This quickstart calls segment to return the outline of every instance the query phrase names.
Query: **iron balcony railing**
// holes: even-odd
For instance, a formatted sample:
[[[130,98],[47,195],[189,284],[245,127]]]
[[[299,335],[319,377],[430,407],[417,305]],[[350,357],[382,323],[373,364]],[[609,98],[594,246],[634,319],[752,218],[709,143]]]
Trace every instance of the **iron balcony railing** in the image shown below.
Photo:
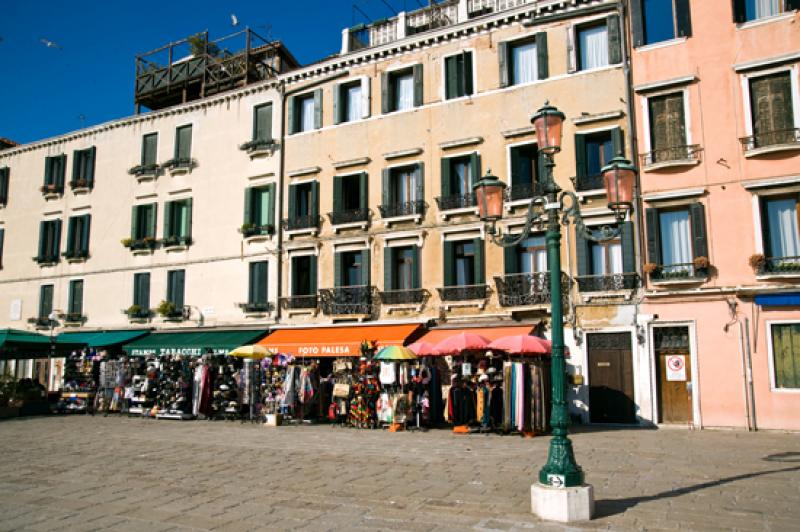
[[[605,187],[604,179],[602,174],[596,174],[592,175],[580,175],[572,178],[576,191],[587,191],[600,189],[604,189]]]
[[[285,231],[286,230],[318,229],[321,221],[321,216],[314,214],[310,214],[308,215],[300,215],[288,218],[282,220],[282,225]]]
[[[38,317],[32,317],[27,320],[29,324],[34,325],[38,329],[45,329],[57,325],[57,322],[51,320],[46,316],[40,316]]]
[[[63,252],[61,255],[67,259],[85,259],[89,257],[88,250],[80,249],[70,249]]]
[[[133,251],[147,249],[151,250],[156,248],[158,244],[158,240],[156,238],[147,236],[148,237],[144,237],[133,239],[127,239],[123,241],[123,245],[124,245]]]
[[[437,290],[442,301],[454,301],[475,300],[484,299],[487,297],[488,289],[488,285],[484,284],[480,284],[476,285],[460,285],[440,287]]]
[[[468,193],[437,197],[436,200],[439,210],[444,211],[465,208],[469,208],[477,206],[475,193],[468,192]]]
[[[636,273],[621,273],[594,275],[579,276],[575,277],[580,292],[601,292],[627,290],[636,289],[638,277]]]
[[[318,298],[316,294],[310,295],[295,295],[281,298],[281,304],[284,309],[316,309],[318,305]]]
[[[147,308],[142,308],[137,305],[133,305],[127,309],[123,310],[123,313],[130,319],[150,319],[153,315],[153,311]]]
[[[761,275],[766,274],[800,274],[800,256],[786,256],[782,257],[767,257],[757,270],[757,274]]]
[[[800,147],[800,128],[761,132],[750,136],[739,138],[745,152],[761,148],[773,146],[796,146]]]
[[[173,158],[161,164],[161,167],[165,168],[169,170],[186,169],[191,169],[195,167],[197,163],[193,158]]]
[[[78,312],[69,312],[63,315],[63,321],[67,323],[81,323],[85,322],[87,318],[82,313]]]
[[[180,246],[188,246],[192,244],[192,238],[189,236],[182,236],[174,235],[163,238],[161,242],[163,247]]]
[[[248,153],[253,153],[258,151],[265,150],[275,149],[277,145],[276,141],[272,139],[254,139],[239,145],[239,149]]]
[[[374,287],[367,285],[358,285],[332,288],[319,290],[320,304],[323,313],[327,315],[368,315],[372,313],[373,307],[373,293]]]
[[[158,174],[160,168],[158,164],[152,163],[154,164],[143,164],[137,165],[133,167],[128,170],[128,174],[136,177],[149,176],[154,176]]]
[[[425,205],[424,199],[405,202],[388,204],[384,205],[379,205],[378,208],[381,214],[382,218],[391,218],[405,216],[424,215]]]
[[[701,147],[696,144],[691,145],[685,145],[663,148],[651,151],[640,156],[641,160],[642,166],[649,166],[662,163],[679,162],[690,162],[699,161],[702,151]]]
[[[72,190],[79,189],[92,188],[92,182],[88,180],[84,179],[77,179],[75,180],[69,180],[68,184]]]
[[[391,305],[400,304],[418,304],[424,301],[426,294],[426,290],[420,288],[416,289],[385,290],[379,293],[382,303]]]
[[[708,267],[697,267],[692,263],[675,263],[673,264],[665,264],[656,266],[654,270],[649,273],[650,280],[654,282],[675,281],[679,280],[698,281],[705,280],[708,276]]]
[[[40,187],[40,190],[43,195],[58,194],[64,194],[64,186],[59,184],[49,183]]]
[[[57,252],[54,254],[43,254],[33,257],[33,261],[39,264],[51,264],[59,262],[59,256]]]
[[[534,183],[514,184],[505,189],[505,197],[506,201],[514,201],[528,199],[539,195],[543,195],[544,191],[541,183],[532,182]]]
[[[468,0],[467,5],[467,11],[470,18],[476,17],[486,14],[498,12],[534,2],[535,0]]]
[[[544,272],[509,274],[494,277],[500,305],[506,307],[516,307],[546,304],[551,303],[550,280],[550,272]],[[570,279],[566,274],[561,272],[562,293],[565,299],[569,292]]]
[[[338,225],[354,223],[367,222],[369,221],[369,216],[370,212],[368,208],[358,208],[360,209],[355,209],[343,211],[338,211],[327,213],[332,225]]]
[[[242,311],[247,313],[264,312],[269,312],[273,310],[273,305],[268,302],[248,302],[244,303],[239,303],[238,305]]]
[[[273,234],[275,229],[273,224],[266,224],[262,225],[252,224],[244,224],[241,228],[241,234],[245,237],[258,236],[265,235],[269,235]]]

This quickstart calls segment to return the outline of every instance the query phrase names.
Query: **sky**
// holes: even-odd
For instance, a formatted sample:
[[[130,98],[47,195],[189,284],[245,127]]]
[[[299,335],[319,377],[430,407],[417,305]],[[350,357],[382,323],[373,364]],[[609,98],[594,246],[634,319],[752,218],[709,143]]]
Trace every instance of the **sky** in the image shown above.
[[[301,64],[312,63],[340,50],[342,29],[355,24],[388,17],[405,8],[412,10],[428,1],[416,0],[284,0],[238,1],[128,0],[0,0],[0,135],[23,144],[134,114],[133,92],[136,56],[198,32],[208,30],[211,41],[248,26],[258,33],[282,40]],[[235,29],[231,24],[231,14],[235,14],[240,23]],[[45,46],[42,39],[55,43],[62,48]]]

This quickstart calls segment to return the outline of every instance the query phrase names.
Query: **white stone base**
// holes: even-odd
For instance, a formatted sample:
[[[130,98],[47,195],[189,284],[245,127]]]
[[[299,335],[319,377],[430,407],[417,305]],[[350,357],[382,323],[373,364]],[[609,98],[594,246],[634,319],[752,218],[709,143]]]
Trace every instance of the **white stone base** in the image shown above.
[[[586,521],[591,519],[594,512],[593,488],[589,485],[565,488],[555,488],[536,483],[531,486],[531,496],[532,512],[542,519],[546,520],[563,522]]]

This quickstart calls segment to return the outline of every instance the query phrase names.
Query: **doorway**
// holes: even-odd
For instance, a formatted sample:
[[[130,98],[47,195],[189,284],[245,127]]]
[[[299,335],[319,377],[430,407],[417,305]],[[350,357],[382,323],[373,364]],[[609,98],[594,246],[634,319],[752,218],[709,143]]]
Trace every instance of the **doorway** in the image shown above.
[[[631,336],[630,333],[587,333],[587,342],[589,373],[589,406],[591,423],[607,423],[630,424],[636,423]]]
[[[658,327],[654,329],[654,336],[656,375],[656,379],[658,391],[658,422],[666,424],[693,424],[692,397],[692,379],[691,354],[689,338],[689,327]]]

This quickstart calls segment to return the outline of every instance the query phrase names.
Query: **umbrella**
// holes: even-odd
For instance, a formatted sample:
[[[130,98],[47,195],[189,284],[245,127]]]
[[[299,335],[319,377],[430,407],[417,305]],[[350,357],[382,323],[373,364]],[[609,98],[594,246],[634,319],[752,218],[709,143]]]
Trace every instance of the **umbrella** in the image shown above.
[[[408,350],[409,349],[419,356],[428,356],[436,354],[435,346],[431,343],[422,341],[418,341],[408,346]]]
[[[229,353],[230,356],[233,356],[245,358],[261,359],[271,355],[266,347],[259,345],[245,345],[236,348]]]
[[[510,353],[526,355],[542,355],[551,353],[551,341],[534,336],[528,335],[513,335],[499,338],[493,341],[489,346],[492,349],[502,350]]]
[[[416,360],[418,357],[413,351],[406,347],[398,346],[388,346],[381,349],[374,358],[374,360],[392,361],[401,360]]]
[[[447,355],[456,354],[462,351],[469,350],[484,350],[488,348],[489,344],[489,340],[482,336],[477,334],[465,332],[462,332],[446,338],[435,345],[435,353],[441,355]]]

